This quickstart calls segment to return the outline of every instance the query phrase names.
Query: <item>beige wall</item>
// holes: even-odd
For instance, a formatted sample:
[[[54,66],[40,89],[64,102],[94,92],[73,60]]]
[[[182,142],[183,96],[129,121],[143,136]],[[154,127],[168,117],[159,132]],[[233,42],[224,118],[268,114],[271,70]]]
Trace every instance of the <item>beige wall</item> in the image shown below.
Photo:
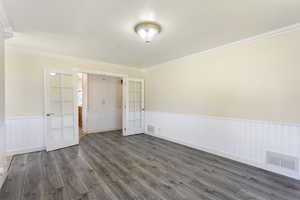
[[[58,58],[36,55],[18,50],[12,49],[7,49],[6,54],[6,113],[8,118],[22,116],[38,116],[43,115],[44,105],[44,84],[43,79],[44,67],[75,68],[79,68],[93,70],[99,70],[114,73],[126,74],[130,77],[142,77],[142,73],[136,70],[117,68],[108,66],[104,66],[96,64],[82,64],[74,60],[74,61]]]
[[[147,111],[153,111],[207,115],[225,117],[299,123],[300,81],[300,30],[273,36],[275,37],[245,43],[215,51],[205,55],[199,55],[188,57],[172,62],[164,64],[160,67],[151,71],[146,74],[146,107]],[[43,67],[80,67],[88,69],[97,69],[117,73],[125,73],[132,77],[142,77],[143,73],[133,70],[129,70],[97,65],[82,64],[72,61],[31,54],[9,49],[6,54],[6,110],[8,117],[35,115],[42,115],[44,107],[43,102]]]
[[[271,37],[266,39],[243,43],[238,45],[211,52],[205,55],[197,55],[188,57],[172,62],[166,63],[148,73],[146,77],[146,107],[147,111],[158,111],[162,112],[195,114],[226,117],[259,120],[300,123],[300,30],[298,30]]]

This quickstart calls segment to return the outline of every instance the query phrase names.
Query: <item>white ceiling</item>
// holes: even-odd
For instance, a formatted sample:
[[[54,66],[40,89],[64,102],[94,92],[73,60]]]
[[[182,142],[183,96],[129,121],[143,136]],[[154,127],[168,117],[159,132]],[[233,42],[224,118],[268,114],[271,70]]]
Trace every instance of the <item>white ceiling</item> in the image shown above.
[[[23,0],[3,0],[4,7],[13,28],[16,33],[14,38],[8,40],[8,45],[29,48],[52,53],[89,59],[122,65],[143,68],[151,66],[174,59],[236,41],[259,34],[300,22],[300,0],[229,0],[225,1],[215,0]],[[163,29],[161,34],[149,45],[144,43],[133,31],[134,24],[145,20],[155,21],[161,24]]]

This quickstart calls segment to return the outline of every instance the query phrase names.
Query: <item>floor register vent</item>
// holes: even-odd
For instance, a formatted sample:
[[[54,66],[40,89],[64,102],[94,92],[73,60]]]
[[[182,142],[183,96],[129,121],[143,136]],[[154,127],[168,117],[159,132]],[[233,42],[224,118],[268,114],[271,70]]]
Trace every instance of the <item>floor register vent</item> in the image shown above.
[[[295,157],[290,156],[277,153],[271,152],[268,151],[266,155],[266,160],[267,164],[279,167],[283,169],[285,169],[293,171],[298,171],[299,160]]]

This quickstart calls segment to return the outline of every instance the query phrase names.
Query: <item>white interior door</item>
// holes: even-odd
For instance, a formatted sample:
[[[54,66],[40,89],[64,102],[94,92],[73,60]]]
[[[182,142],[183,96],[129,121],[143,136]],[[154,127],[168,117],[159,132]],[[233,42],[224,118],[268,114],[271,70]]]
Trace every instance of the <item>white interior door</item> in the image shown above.
[[[55,71],[55,70],[48,71],[45,72],[45,106],[46,136],[46,147],[47,151],[49,151],[74,145],[79,144],[78,125],[78,116],[76,92],[76,84],[77,78],[75,74],[71,73]]]
[[[127,92],[126,99],[127,103],[126,110],[126,127],[124,136],[125,135],[130,135],[144,133],[144,80],[140,79],[132,79],[128,78],[126,82],[126,88]]]

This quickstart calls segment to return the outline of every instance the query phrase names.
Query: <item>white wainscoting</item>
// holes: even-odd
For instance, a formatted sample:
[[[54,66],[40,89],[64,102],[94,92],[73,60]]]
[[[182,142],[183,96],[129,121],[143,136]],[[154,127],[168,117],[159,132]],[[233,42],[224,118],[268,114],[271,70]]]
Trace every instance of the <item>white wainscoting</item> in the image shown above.
[[[0,190],[7,176],[7,168],[5,164],[6,149],[5,140],[6,136],[5,129],[5,124],[1,122],[0,123],[0,155]]]
[[[2,186],[4,184],[5,180],[7,177],[7,172],[2,172],[4,173],[0,173],[0,190]]]
[[[6,138],[7,144],[6,143],[7,154],[11,155],[30,152],[37,151],[41,150],[45,148],[44,135],[44,121],[43,116],[30,116],[26,117],[22,117],[8,118],[6,121]]]
[[[5,155],[6,151],[5,142],[4,143],[5,139],[5,124],[1,122],[0,123],[0,139],[1,137],[0,142],[0,174],[5,172]]]
[[[297,172],[293,172],[270,166],[265,163],[266,151],[271,151],[296,157],[300,160],[300,125],[249,120],[236,119],[195,115],[158,112],[146,112],[146,125],[153,125],[156,130],[151,135],[165,139],[194,148],[215,154],[245,163],[251,165],[281,174],[300,180],[299,168]]]
[[[86,132],[89,133],[101,132],[108,131],[117,130],[121,130],[122,128],[122,111],[121,109],[117,109],[115,110],[103,111],[99,111],[95,112],[89,111],[87,115],[87,120]]]

